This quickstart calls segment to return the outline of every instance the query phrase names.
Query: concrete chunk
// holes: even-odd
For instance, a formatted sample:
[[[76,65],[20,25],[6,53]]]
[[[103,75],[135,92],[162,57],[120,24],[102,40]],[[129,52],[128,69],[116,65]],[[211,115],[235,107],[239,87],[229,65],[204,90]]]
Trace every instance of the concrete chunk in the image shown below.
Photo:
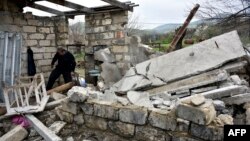
[[[88,98],[89,95],[87,89],[83,87],[75,86],[69,90],[67,94],[70,100],[70,101],[75,102],[85,102]]]
[[[194,106],[198,106],[204,104],[205,102],[205,97],[202,95],[194,95],[193,97],[192,95],[191,102]]]
[[[13,129],[9,131],[9,132],[5,134],[1,137],[0,138],[1,141],[22,141],[28,134],[28,132],[23,127],[19,125],[20,126],[17,126]]]
[[[127,94],[127,96],[130,102],[135,105],[145,107],[149,107],[147,108],[151,107],[152,108],[153,106],[149,98],[149,94],[147,93],[133,91],[129,91]]]
[[[203,104],[199,106],[195,106],[195,107],[190,104],[190,101],[180,104],[177,107],[177,117],[190,121],[191,121],[195,123],[203,125],[207,125],[211,123],[214,119],[216,117],[216,113],[215,109],[211,100],[205,100],[207,101]]]
[[[66,122],[60,121],[55,121],[49,128],[53,133],[58,134],[66,124]]]

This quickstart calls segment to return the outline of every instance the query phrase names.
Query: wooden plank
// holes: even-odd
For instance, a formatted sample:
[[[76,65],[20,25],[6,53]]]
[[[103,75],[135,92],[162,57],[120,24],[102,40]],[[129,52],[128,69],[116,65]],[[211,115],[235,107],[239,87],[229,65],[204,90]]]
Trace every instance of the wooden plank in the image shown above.
[[[32,115],[26,115],[26,117],[34,129],[47,141],[62,141],[62,139],[58,136],[55,134],[50,130],[39,120],[34,116]]]
[[[47,92],[48,96],[49,95],[53,92],[61,92],[69,89],[73,87],[74,85],[74,83],[72,82],[68,82],[70,83],[67,83],[63,85],[59,86],[48,91]]]
[[[133,7],[131,7],[128,5],[123,3],[116,0],[101,0],[108,3],[114,6],[120,7],[121,8],[125,10],[128,10],[133,11]]]
[[[94,13],[94,10],[90,8],[80,5],[67,1],[63,0],[46,0],[48,1],[59,5],[63,5],[63,6],[71,8],[84,13]]]
[[[50,8],[40,5],[33,3],[35,4],[29,5],[28,4],[29,7],[43,11],[57,15],[63,15],[64,13],[60,11]]]

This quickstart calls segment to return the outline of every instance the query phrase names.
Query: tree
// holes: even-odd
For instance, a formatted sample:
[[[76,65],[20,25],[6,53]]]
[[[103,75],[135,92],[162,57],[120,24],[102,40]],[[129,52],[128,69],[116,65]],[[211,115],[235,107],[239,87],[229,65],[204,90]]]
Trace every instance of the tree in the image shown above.
[[[85,41],[85,24],[82,22],[77,22],[77,23],[70,25],[69,28],[70,41],[73,43],[84,43]]]
[[[128,23],[125,27],[125,30],[128,35],[128,36],[139,35],[140,35],[142,31],[141,32],[142,27],[143,26],[139,24],[139,16],[135,15],[134,16],[131,12],[128,17]]]

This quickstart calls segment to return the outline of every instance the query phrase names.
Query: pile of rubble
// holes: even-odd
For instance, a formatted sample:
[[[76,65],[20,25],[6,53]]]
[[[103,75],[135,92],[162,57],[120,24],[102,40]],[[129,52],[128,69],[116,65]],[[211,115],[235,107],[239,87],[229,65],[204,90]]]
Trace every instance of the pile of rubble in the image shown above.
[[[205,140],[218,141],[223,140],[223,126],[233,124],[250,124],[250,105],[249,72],[249,54],[242,44],[238,36],[236,30],[186,48],[158,57],[140,63],[131,68],[127,72],[121,80],[115,79],[111,79],[119,82],[99,90],[95,87],[80,87],[76,86],[67,92],[67,96],[58,93],[54,93],[50,96],[50,100],[45,107],[45,111],[32,115],[24,115],[31,127],[26,129],[21,126],[12,127],[12,121],[5,119],[0,121],[0,140],[52,140],[82,141],[86,140],[97,141],[114,141],[118,140],[125,141],[131,140],[168,141],[178,141],[182,140],[191,141],[201,141]],[[113,59],[107,58],[103,68],[110,66],[111,70],[115,70]],[[99,52],[97,58],[100,59],[103,53],[111,54],[106,49],[106,52]],[[112,80],[105,80],[105,78],[109,79],[107,74],[103,78],[105,83]],[[102,73],[109,73],[108,71]]]

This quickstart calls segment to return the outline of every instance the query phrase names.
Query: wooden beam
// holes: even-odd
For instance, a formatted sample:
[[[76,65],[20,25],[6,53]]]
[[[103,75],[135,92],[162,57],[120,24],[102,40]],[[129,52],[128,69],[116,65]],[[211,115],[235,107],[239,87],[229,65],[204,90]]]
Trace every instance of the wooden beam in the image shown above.
[[[28,4],[29,7],[43,11],[57,15],[64,15],[64,13],[60,11],[50,8],[40,5],[33,3],[35,4],[29,5]]]
[[[131,7],[128,5],[124,3],[120,2],[116,0],[101,0],[108,3],[114,6],[120,7],[121,8],[125,10],[128,10],[133,11],[133,7]]]
[[[34,116],[32,115],[25,115],[32,127],[47,141],[61,141],[63,140],[49,129],[39,120]]]
[[[84,13],[94,13],[94,10],[90,8],[80,5],[70,2],[63,0],[45,0],[59,5],[60,5],[74,9],[78,11],[80,11]]]

